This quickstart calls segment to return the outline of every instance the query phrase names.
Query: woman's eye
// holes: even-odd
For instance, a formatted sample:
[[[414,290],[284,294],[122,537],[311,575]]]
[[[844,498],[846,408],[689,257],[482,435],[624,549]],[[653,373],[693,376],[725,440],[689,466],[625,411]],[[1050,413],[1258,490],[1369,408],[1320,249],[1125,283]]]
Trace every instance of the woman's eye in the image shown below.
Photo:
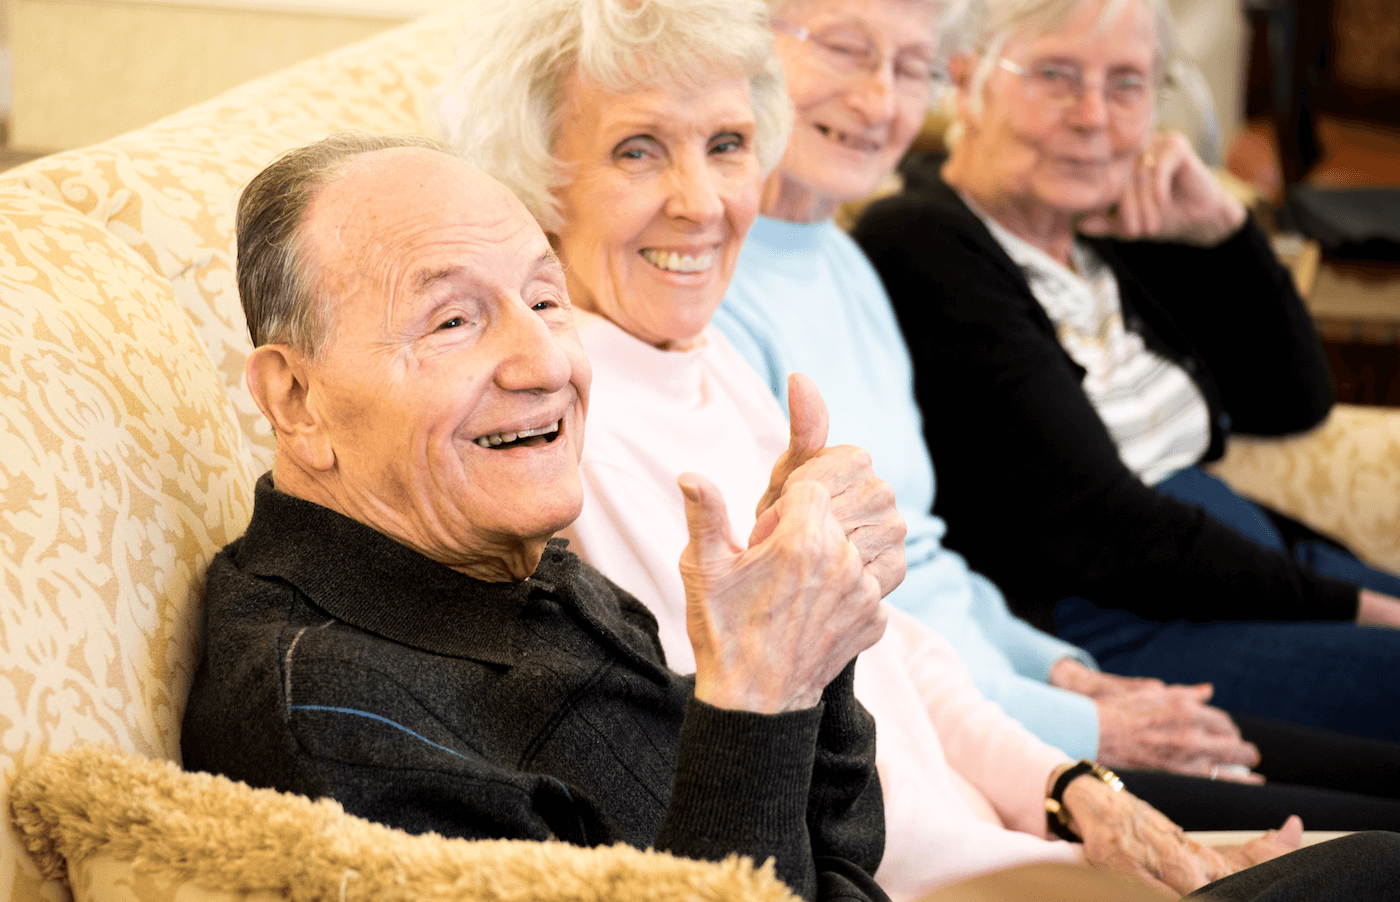
[[[646,159],[656,154],[655,140],[645,137],[636,137],[625,141],[618,145],[613,153],[615,159],[633,161]]]
[[[745,147],[745,140],[742,135],[734,134],[729,134],[718,136],[711,145],[711,153],[725,154],[732,153]]]
[[[921,60],[902,60],[897,63],[896,70],[897,76],[911,81],[927,82],[933,79],[933,67],[931,63]]]
[[[531,306],[531,310],[536,311],[543,311],[558,306],[557,302],[551,299],[547,299],[545,300],[537,301]]]
[[[440,324],[437,328],[438,331],[442,330],[456,328],[462,326],[465,322],[463,317],[457,316],[449,319]]]
[[[1037,76],[1041,79],[1047,82],[1059,84],[1072,83],[1074,78],[1070,71],[1063,67],[1053,66],[1046,66],[1041,68],[1037,72]]]

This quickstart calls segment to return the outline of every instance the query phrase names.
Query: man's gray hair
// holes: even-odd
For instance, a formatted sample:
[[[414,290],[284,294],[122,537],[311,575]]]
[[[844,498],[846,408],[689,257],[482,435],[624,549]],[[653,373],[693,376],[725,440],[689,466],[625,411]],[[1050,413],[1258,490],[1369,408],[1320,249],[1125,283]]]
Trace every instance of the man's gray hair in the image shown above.
[[[319,277],[301,242],[301,229],[306,210],[323,187],[333,181],[352,157],[390,148],[413,147],[451,153],[442,143],[417,135],[377,135],[349,132],[334,135],[288,152],[257,174],[242,191],[237,210],[237,286],[253,346],[272,343],[289,345],[308,357],[316,358],[329,334],[332,316],[326,299],[320,296]]]
[[[462,38],[455,69],[438,93],[439,111],[450,144],[515,193],[547,232],[556,232],[563,223],[554,192],[570,179],[553,152],[567,80],[575,71],[614,92],[663,83],[702,88],[717,72],[739,72],[748,77],[756,128],[756,150],[765,175],[780,161],[793,118],[779,63],[773,54],[768,5],[762,0],[492,0],[480,4]]]

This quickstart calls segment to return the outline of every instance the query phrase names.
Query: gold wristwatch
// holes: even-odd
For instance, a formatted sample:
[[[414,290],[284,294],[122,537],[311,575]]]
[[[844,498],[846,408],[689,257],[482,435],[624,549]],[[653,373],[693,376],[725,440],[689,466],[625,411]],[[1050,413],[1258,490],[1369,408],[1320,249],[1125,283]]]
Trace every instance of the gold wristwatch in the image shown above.
[[[1047,828],[1048,832],[1062,839],[1073,842],[1080,842],[1081,838],[1070,829],[1069,824],[1070,819],[1063,803],[1063,796],[1067,787],[1074,779],[1087,774],[1094,776],[1109,786],[1115,792],[1122,791],[1124,787],[1121,779],[1112,771],[1092,761],[1081,760],[1064,771],[1056,780],[1044,801],[1044,806],[1047,813]]]

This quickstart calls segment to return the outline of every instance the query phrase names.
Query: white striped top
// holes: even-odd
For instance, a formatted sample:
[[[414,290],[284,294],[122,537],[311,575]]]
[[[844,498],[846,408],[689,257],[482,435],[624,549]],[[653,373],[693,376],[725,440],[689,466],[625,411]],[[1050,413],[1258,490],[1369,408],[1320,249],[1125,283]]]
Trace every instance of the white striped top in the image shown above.
[[[1154,485],[1199,460],[1210,445],[1209,408],[1198,387],[1181,367],[1145,346],[1142,336],[1125,329],[1118,286],[1112,270],[1087,243],[1076,239],[1070,253],[1075,272],[999,224],[964,196],[970,208],[979,216],[1028,281],[1030,289],[1055,326],[1060,343],[1072,359],[1087,371],[1082,387],[1117,446],[1121,461],[1147,485]]]

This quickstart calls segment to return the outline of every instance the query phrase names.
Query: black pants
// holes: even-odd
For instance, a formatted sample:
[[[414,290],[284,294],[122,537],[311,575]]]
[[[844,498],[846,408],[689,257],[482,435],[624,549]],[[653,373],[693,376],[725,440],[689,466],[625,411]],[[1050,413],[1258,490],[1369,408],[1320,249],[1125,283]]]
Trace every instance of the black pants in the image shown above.
[[[1370,902],[1400,899],[1400,834],[1379,832],[1361,833],[1308,847],[1250,868],[1205,886],[1186,898],[1204,898],[1217,902]]]
[[[1308,830],[1400,830],[1400,744],[1362,738],[1293,724],[1231,713],[1245,738],[1259,746],[1262,762],[1258,770],[1270,780],[1263,787],[1154,771],[1120,770],[1125,786],[1187,830],[1251,830],[1278,827],[1289,814],[1299,814]]]

